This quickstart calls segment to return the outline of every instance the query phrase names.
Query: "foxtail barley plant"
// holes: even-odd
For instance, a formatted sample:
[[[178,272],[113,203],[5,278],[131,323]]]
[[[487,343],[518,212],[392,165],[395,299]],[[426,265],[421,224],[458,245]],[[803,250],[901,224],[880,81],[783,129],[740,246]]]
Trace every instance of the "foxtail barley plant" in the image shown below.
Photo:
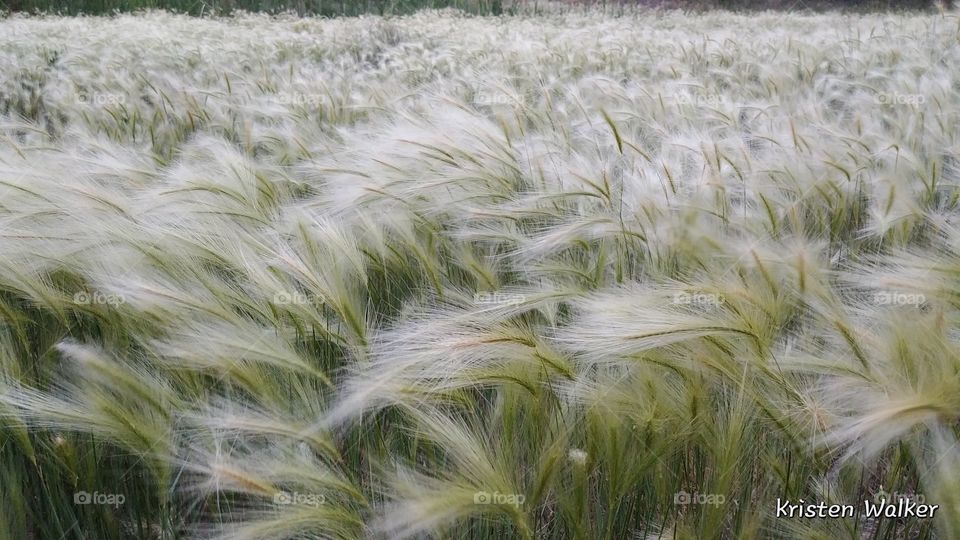
[[[101,18],[10,17],[0,21],[0,539],[566,538],[960,538],[960,46],[956,14],[827,15],[622,10],[619,14],[549,7],[510,17],[472,17],[456,11],[424,11],[411,16],[326,19],[254,15],[199,19],[159,12]],[[882,494],[907,494],[939,508],[927,518],[869,517],[861,504]],[[855,515],[821,519],[779,517],[777,502],[855,504]]]

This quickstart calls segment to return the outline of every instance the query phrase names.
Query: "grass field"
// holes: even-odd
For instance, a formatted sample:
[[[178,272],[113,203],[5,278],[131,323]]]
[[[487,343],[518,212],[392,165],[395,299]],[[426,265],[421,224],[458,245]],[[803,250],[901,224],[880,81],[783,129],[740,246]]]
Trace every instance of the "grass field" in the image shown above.
[[[291,12],[299,15],[334,16],[352,16],[364,14],[389,15],[407,14],[424,9],[438,9],[451,8],[474,14],[497,15],[511,11],[527,0],[508,1],[498,0],[0,0],[0,13],[5,11],[30,13],[39,12],[66,15],[99,15],[142,10],[161,9],[192,15],[229,15],[239,11],[268,13],[272,14]],[[536,9],[538,5],[548,3],[541,0],[532,0],[530,7]],[[924,4],[927,0],[908,0],[912,3]]]
[[[120,12],[135,12],[140,10],[161,9],[199,16],[217,16],[230,15],[239,11],[275,14],[289,12],[302,16],[306,15],[326,17],[368,15],[394,16],[408,14],[427,9],[456,9],[473,15],[539,14],[541,10],[552,11],[558,5],[568,9],[587,8],[607,14],[622,14],[639,6],[661,9],[685,9],[699,11],[716,9],[735,10],[812,10],[819,11],[840,9],[850,11],[934,11],[951,8],[952,0],[500,0],[0,0],[0,13],[39,13],[65,15],[110,15]]]
[[[844,15],[624,12],[548,9],[535,16],[471,17],[452,11],[425,11],[408,17],[312,19],[255,15],[200,19],[157,12],[106,18],[12,17],[0,20],[0,539],[258,538],[522,538],[526,539],[781,538],[837,539],[960,538],[960,25],[956,14]],[[937,504],[933,517],[871,517],[865,501]],[[833,519],[777,515],[783,503],[850,505],[856,513]]]

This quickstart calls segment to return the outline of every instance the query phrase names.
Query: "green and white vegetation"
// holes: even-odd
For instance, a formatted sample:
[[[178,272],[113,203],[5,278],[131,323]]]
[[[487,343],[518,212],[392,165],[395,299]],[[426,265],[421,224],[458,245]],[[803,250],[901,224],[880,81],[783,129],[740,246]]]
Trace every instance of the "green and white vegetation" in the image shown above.
[[[244,15],[210,20],[156,13],[106,18],[11,17],[0,22],[0,539],[121,538],[571,538],[960,538],[960,53],[958,16],[630,12],[616,18],[594,11],[549,10],[536,16],[470,17],[446,10],[400,18],[306,19]],[[880,491],[917,494],[941,508],[928,520],[776,519],[776,498],[857,504]]]

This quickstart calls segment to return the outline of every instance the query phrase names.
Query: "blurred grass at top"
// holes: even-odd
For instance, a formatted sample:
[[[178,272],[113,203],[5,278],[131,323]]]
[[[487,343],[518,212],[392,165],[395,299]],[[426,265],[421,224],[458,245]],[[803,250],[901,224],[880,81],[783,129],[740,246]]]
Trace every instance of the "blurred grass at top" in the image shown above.
[[[163,9],[195,15],[216,14],[228,14],[235,11],[278,13],[292,11],[302,15],[337,16],[404,14],[423,9],[455,8],[470,13],[489,15],[508,14],[519,10],[536,9],[552,3],[572,6],[589,5],[615,9],[642,6],[693,9],[733,9],[740,10],[773,9],[796,10],[810,9],[815,10],[834,9],[861,10],[930,9],[950,6],[951,1],[925,0],[587,0],[572,0],[556,2],[541,0],[0,0],[0,12],[56,13],[67,15],[88,14],[92,15],[148,9]]]

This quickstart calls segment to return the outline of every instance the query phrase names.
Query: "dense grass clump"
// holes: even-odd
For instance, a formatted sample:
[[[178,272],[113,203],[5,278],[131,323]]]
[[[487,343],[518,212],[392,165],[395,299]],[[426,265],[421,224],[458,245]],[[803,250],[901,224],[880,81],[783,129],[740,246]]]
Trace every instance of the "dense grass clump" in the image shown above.
[[[256,15],[203,19],[160,13],[104,18],[10,17],[0,31],[0,538],[816,538],[960,538],[960,189],[960,53],[956,15],[744,15],[549,10],[537,16],[484,18],[437,10],[402,18],[302,19]],[[932,519],[867,518],[862,501],[895,497],[940,505]],[[857,514],[839,519],[777,518],[777,499],[857,505]]]

